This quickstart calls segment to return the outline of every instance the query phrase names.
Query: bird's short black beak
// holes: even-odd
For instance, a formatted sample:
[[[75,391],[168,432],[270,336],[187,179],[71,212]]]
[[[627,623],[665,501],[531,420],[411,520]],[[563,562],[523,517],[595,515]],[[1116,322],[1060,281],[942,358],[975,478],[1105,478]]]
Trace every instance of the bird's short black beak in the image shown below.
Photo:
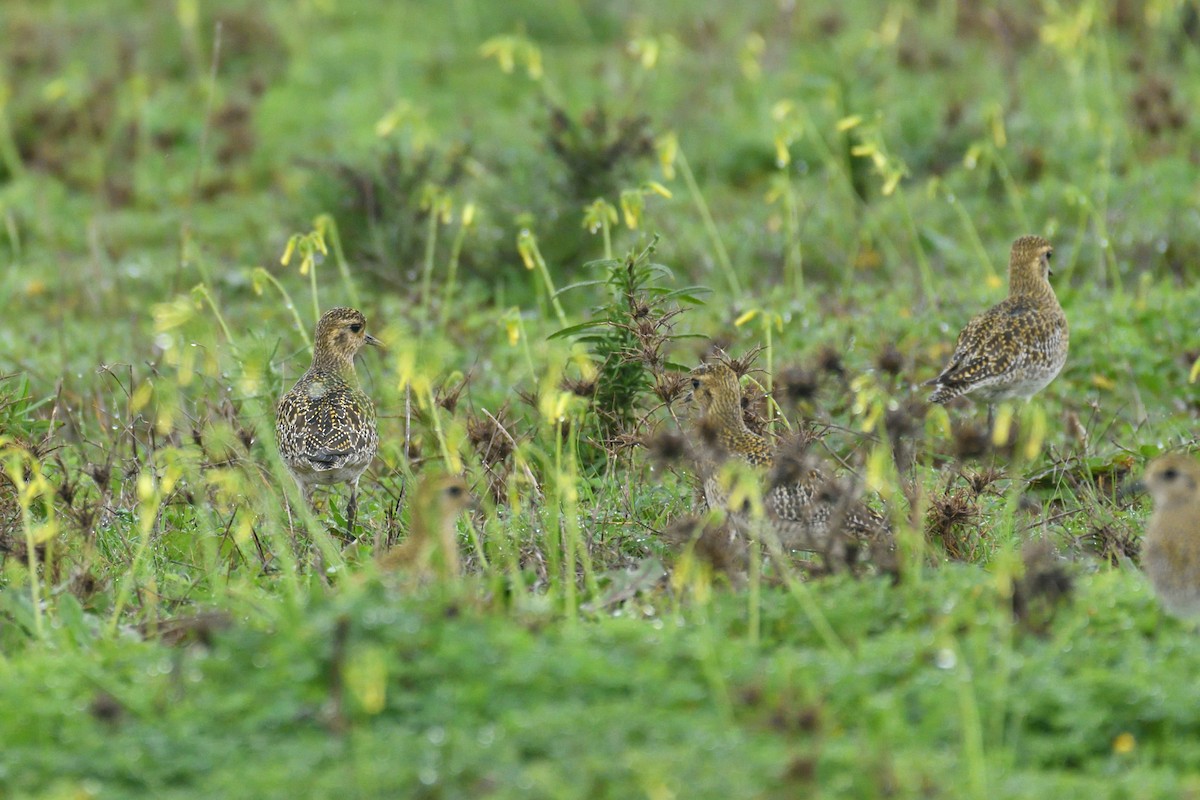
[[[385,347],[382,342],[370,334],[366,334],[364,338],[364,342],[365,344],[377,347]]]

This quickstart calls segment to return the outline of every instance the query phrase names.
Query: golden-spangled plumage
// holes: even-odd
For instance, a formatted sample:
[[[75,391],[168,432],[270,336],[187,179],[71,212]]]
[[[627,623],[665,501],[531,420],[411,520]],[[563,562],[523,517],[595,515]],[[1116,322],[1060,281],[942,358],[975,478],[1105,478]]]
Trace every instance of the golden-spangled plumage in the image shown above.
[[[1146,529],[1141,563],[1162,605],[1175,616],[1191,618],[1200,617],[1200,463],[1191,457],[1176,453],[1159,457],[1148,465],[1141,483],[1153,498],[1154,508]]]
[[[340,307],[328,310],[317,323],[313,358],[310,367],[280,402],[277,410],[276,431],[281,457],[300,487],[306,502],[310,500],[315,486],[350,482],[351,492],[347,508],[347,528],[352,532],[357,509],[358,480],[376,454],[378,442],[373,402],[359,387],[354,366],[354,357],[363,345],[379,345],[379,341],[367,333],[365,316],[356,309]]]
[[[1023,236],[1012,244],[1009,267],[1009,296],[1002,302],[970,320],[959,335],[954,352],[944,370],[929,383],[936,386],[929,399],[933,403],[942,403],[972,392],[990,405],[1002,400],[1018,398],[1027,400],[1051,382],[1060,372],[1066,361],[1069,339],[1067,319],[1048,280],[1053,249],[1049,242],[1039,236]]]
[[[408,536],[405,541],[383,554],[379,559],[380,567],[387,571],[409,571],[420,578],[433,574],[445,580],[460,574],[460,562],[457,539],[456,522],[460,514],[476,504],[463,479],[453,475],[435,474],[423,476],[418,482],[412,503]]]
[[[697,460],[704,487],[705,498],[710,507],[723,508],[730,512],[736,527],[744,529],[749,521],[744,509],[728,509],[726,493],[720,483],[718,472],[723,459],[736,458],[752,466],[770,471],[763,490],[763,503],[766,519],[784,547],[842,555],[846,538],[856,541],[876,541],[887,536],[887,524],[878,514],[858,500],[852,486],[845,482],[827,477],[816,457],[790,448],[779,454],[766,438],[755,433],[746,426],[741,409],[742,390],[736,374],[725,364],[705,364],[691,372],[692,397],[699,410],[698,429],[701,441]]]

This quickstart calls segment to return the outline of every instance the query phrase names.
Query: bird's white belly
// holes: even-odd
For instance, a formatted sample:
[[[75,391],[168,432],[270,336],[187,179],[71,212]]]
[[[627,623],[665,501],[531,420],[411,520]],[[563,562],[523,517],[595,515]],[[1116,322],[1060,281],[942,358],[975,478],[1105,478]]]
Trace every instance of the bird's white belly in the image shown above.
[[[1047,370],[1044,374],[1032,375],[1021,379],[981,387],[974,393],[979,397],[989,402],[993,402],[1011,399],[1018,399],[1027,400],[1045,388],[1057,375],[1057,370],[1051,371]]]
[[[299,479],[308,484],[332,485],[353,480],[359,477],[369,464],[369,459],[349,460],[343,464],[327,469],[318,469],[305,459],[295,463],[290,463],[289,466]]]

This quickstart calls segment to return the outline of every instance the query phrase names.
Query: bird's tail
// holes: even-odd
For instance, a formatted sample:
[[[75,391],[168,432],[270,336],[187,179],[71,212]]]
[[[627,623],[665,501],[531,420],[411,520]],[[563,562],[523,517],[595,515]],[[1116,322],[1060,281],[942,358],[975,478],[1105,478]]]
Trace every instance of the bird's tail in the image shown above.
[[[936,389],[928,396],[928,401],[932,403],[943,404],[960,396],[964,393],[963,387],[954,385],[950,385],[939,383],[935,379],[922,385],[936,384]]]

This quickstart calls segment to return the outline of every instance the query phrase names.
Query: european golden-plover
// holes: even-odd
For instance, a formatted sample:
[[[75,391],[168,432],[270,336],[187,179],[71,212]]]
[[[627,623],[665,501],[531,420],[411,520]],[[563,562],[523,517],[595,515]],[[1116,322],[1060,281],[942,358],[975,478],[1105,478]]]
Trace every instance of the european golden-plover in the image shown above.
[[[374,404],[359,387],[354,365],[354,357],[364,344],[377,346],[381,343],[366,331],[366,318],[354,308],[338,307],[326,311],[316,326],[314,352],[310,367],[281,400],[277,409],[276,434],[282,459],[297,482],[306,502],[310,502],[315,486],[349,482],[351,490],[346,512],[348,531],[352,534],[357,510],[359,478],[376,455],[378,442]]]
[[[745,529],[749,520],[742,509],[729,509],[727,493],[721,485],[719,470],[723,459],[734,458],[770,472],[763,493],[763,504],[766,520],[784,547],[822,552],[828,556],[844,554],[845,540],[877,542],[888,535],[887,526],[883,518],[856,498],[852,488],[841,481],[827,478],[815,456],[784,453],[780,458],[767,439],[749,429],[742,416],[742,390],[735,373],[726,364],[705,364],[691,371],[692,398],[700,411],[697,426],[701,442],[697,459],[703,482],[705,498],[710,507],[727,509],[737,528]]]
[[[1176,453],[1155,458],[1147,467],[1143,479],[1130,488],[1147,490],[1153,499],[1153,511],[1146,528],[1142,556],[1142,565],[1162,605],[1172,614],[1186,618],[1200,618],[1200,463],[1191,457]]]
[[[418,481],[411,507],[408,535],[405,541],[389,550],[379,558],[380,567],[386,571],[405,570],[422,577],[433,573],[444,579],[459,575],[460,567],[456,523],[461,513],[475,506],[475,501],[463,480],[456,476],[443,474],[423,475]]]
[[[1009,296],[1000,303],[970,320],[960,333],[953,354],[940,375],[926,383],[936,385],[929,402],[943,403],[971,392],[988,403],[990,429],[996,402],[1017,398],[1026,400],[1049,384],[1061,372],[1067,358],[1069,335],[1067,319],[1048,279],[1053,248],[1048,241],[1038,236],[1022,236],[1012,244],[1009,265]]]

